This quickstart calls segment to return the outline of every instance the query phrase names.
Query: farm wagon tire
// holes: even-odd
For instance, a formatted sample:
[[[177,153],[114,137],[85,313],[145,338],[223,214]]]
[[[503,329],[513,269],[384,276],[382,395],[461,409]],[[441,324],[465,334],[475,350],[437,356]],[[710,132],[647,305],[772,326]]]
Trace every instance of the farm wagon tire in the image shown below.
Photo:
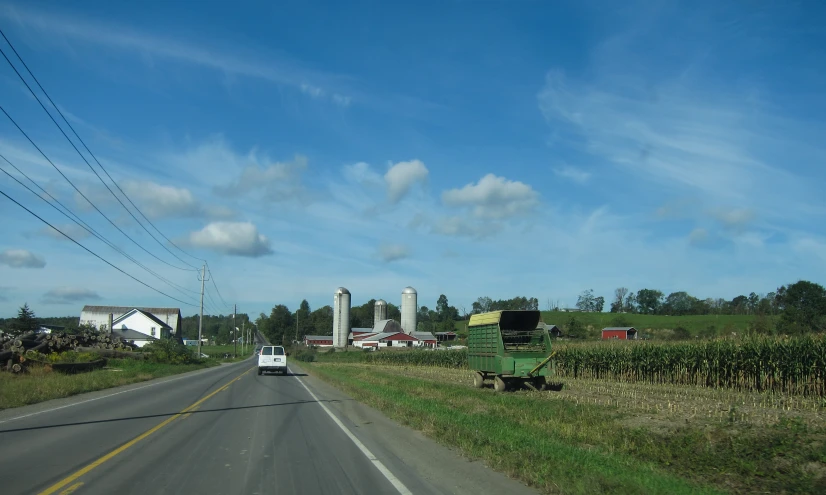
[[[484,384],[484,376],[478,371],[473,373],[473,383],[475,388],[483,388]]]
[[[496,376],[494,380],[494,390],[497,392],[503,392],[507,391],[508,387],[508,385],[506,381],[500,376]]]

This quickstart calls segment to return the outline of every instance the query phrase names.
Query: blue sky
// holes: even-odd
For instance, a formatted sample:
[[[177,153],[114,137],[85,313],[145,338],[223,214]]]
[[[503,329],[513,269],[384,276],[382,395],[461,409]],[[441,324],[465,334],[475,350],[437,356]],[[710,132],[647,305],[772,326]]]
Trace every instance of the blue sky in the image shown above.
[[[570,307],[585,288],[609,299],[615,287],[685,290],[698,297],[731,297],[753,291],[763,294],[800,278],[826,283],[826,206],[821,189],[826,180],[826,72],[826,8],[818,2],[453,2],[198,2],[72,2],[0,2],[0,26],[92,151],[127,194],[167,237],[193,255],[207,259],[224,301],[254,315],[282,302],[293,308],[305,297],[314,308],[331,303],[335,287],[349,287],[355,305],[376,297],[398,304],[405,285],[417,287],[420,304],[433,307],[440,293],[467,310],[476,298],[538,297],[544,310],[550,299]],[[83,304],[180,306],[186,315],[197,310],[154,293],[52,233],[5,198],[0,198],[0,314],[10,316],[26,301],[42,316],[78,314]],[[3,174],[0,188],[129,273],[158,289],[195,304],[199,287],[196,273],[168,267],[139,249],[85,203],[1,114],[0,152],[120,248],[186,292],[170,286],[80,230]],[[171,264],[183,266],[143,231],[109,194],[37,104],[5,61],[0,59],[0,103],[81,191],[145,248]],[[208,311],[230,313],[209,283]]]

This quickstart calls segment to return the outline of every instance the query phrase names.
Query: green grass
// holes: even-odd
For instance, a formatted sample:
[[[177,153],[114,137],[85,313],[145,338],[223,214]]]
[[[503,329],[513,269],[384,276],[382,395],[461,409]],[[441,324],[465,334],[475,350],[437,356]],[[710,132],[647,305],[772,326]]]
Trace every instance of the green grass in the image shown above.
[[[826,433],[822,426],[814,426],[792,419],[769,425],[730,423],[696,425],[685,421],[663,429],[661,423],[649,426],[649,420],[611,406],[582,403],[532,392],[497,394],[488,389],[478,390],[463,384],[452,383],[434,367],[431,379],[410,375],[399,368],[357,364],[316,363],[304,366],[307,370],[402,423],[422,431],[439,442],[458,449],[468,456],[485,460],[489,465],[547,493],[823,493],[826,488]]]
[[[0,410],[79,394],[143,381],[186,372],[217,365],[217,362],[210,360],[197,364],[177,365],[153,363],[128,359],[109,359],[107,368],[79,374],[68,375],[38,367],[31,367],[27,373],[19,374],[0,372]]]
[[[642,334],[655,339],[662,338],[669,338],[675,328],[680,327],[684,328],[693,336],[713,337],[718,336],[729,336],[732,332],[740,334],[746,332],[758,317],[751,315],[696,315],[676,316],[632,314],[598,313],[576,312],[571,313],[542,311],[542,320],[547,324],[553,324],[562,328],[567,324],[571,317],[575,317],[580,323],[589,328],[588,337],[599,338],[601,329],[609,326],[613,326],[618,317],[626,322],[622,326],[633,326]],[[456,323],[456,331],[465,336],[468,321],[460,321]],[[773,317],[766,317],[766,322],[770,328],[774,326]]]
[[[216,360],[219,362],[237,362],[248,358],[252,354],[254,347],[247,347],[247,352],[244,353],[241,344],[237,348],[237,357],[233,358],[223,358],[224,353],[228,353],[231,355],[235,353],[235,345],[216,345],[212,346],[201,346],[201,352],[208,355],[210,360]],[[197,352],[197,347],[192,345],[193,352]]]
[[[649,462],[644,462],[586,444],[593,432],[603,434],[609,419],[595,408],[577,407],[566,404],[539,404],[513,396],[506,396],[460,387],[393,375],[357,366],[325,364],[307,366],[313,373],[345,390],[356,398],[377,408],[394,419],[424,432],[433,438],[473,458],[480,458],[496,470],[502,471],[548,493],[676,494],[721,493],[715,490],[668,473]],[[580,438],[579,442],[571,441],[570,435]]]

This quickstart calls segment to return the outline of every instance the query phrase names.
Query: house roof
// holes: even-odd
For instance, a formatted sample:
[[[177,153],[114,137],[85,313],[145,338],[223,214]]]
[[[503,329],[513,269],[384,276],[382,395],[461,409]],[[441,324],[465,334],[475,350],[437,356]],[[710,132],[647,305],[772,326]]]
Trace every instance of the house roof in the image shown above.
[[[604,330],[602,331],[622,331],[637,330],[633,327],[607,327],[602,329]]]
[[[157,338],[132,329],[113,329],[111,335],[119,337],[124,340],[157,340]]]
[[[148,313],[170,315],[168,314],[180,315],[180,308],[154,308],[142,307],[138,308],[134,307],[105,306],[85,305],[82,310],[83,312],[100,313],[111,313],[115,315],[121,315],[126,313],[133,309],[139,309]]]
[[[122,315],[114,319],[112,325],[114,327],[116,323],[124,320],[136,313],[139,313],[153,321],[158,324],[163,328],[172,329],[172,327],[158,318],[154,315],[146,311],[137,308],[133,308],[133,309]]]
[[[434,341],[437,339],[436,338],[432,333],[428,332],[412,332],[410,335],[414,337],[419,340],[430,341]]]
[[[333,337],[332,335],[305,335],[305,339],[308,340],[328,340],[332,341]]]

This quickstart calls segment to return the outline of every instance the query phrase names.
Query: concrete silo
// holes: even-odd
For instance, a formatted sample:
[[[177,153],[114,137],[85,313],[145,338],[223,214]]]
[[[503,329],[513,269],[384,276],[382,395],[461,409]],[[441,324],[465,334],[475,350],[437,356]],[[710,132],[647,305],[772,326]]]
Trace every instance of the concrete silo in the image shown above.
[[[386,301],[380,299],[375,302],[374,311],[374,328],[379,321],[387,319],[387,309],[388,309]]]
[[[417,293],[415,289],[408,286],[402,291],[401,312],[401,326],[405,333],[409,334],[417,331],[417,313],[418,309],[417,304]]]
[[[351,294],[346,288],[340,287],[334,292],[333,337],[333,346],[336,348],[346,348],[350,331],[350,320]]]

